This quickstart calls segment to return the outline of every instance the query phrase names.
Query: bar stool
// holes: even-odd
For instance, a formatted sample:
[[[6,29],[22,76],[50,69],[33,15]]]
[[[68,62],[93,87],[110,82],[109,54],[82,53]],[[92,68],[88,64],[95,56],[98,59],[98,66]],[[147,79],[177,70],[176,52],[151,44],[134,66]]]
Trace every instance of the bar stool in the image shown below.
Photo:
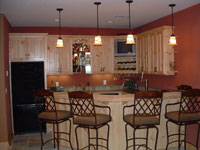
[[[156,137],[154,149],[156,150],[157,148],[157,143],[159,131],[157,127],[155,126],[160,124],[160,119],[162,100],[162,92],[154,91],[142,91],[144,92],[139,92],[135,94],[134,104],[133,105],[125,106],[123,108],[123,120],[125,121],[126,145],[126,150],[128,150],[128,148],[133,147],[134,150],[137,148],[138,150],[141,146],[143,150],[145,146],[146,150],[148,149],[148,139],[149,129],[151,128],[155,128],[156,130]],[[146,129],[146,137],[136,137],[136,130],[140,130],[138,129]],[[133,132],[133,137],[131,138],[128,137],[128,132],[127,128],[128,126],[132,127],[134,129]],[[136,144],[136,139],[138,139],[146,141],[146,143],[144,144]],[[133,141],[133,144],[129,146],[129,141]],[[130,114],[127,113],[127,112],[128,110],[134,112]]]
[[[80,91],[75,91],[73,92],[68,92],[69,98],[73,114],[73,123],[78,126],[76,126],[75,131],[77,145],[77,149],[79,150],[78,134],[77,133],[78,128],[86,128],[88,132],[88,146],[85,146],[90,150],[91,145],[92,146],[97,150],[99,146],[104,148],[108,150],[109,148],[109,131],[110,127],[108,123],[111,121],[111,111],[110,107],[106,106],[99,106],[94,104],[94,102],[93,95]],[[98,129],[103,128],[101,127],[107,126],[107,138],[99,137]],[[101,108],[106,110],[107,109],[108,114],[102,114],[96,113],[96,108],[101,109]],[[96,132],[96,137],[91,137],[90,132],[91,129],[94,129]],[[106,146],[103,145],[101,141],[101,144],[98,140],[104,141],[106,142]],[[96,140],[96,144],[92,144],[91,141],[92,140]]]
[[[200,89],[188,89],[190,90],[186,90],[182,91],[181,96],[180,102],[175,103],[167,104],[165,108],[165,117],[167,120],[166,124],[167,138],[167,143],[166,150],[168,149],[169,144],[171,144],[175,142],[178,142],[178,149],[180,150],[181,144],[181,135],[184,135],[184,149],[186,150],[186,125],[195,124],[197,124],[199,131],[199,126],[198,121],[200,121]],[[173,134],[169,134],[168,124],[169,122],[174,123],[172,124],[178,125],[178,133]],[[172,108],[176,105],[178,105],[178,111],[167,111],[169,110],[171,106]],[[178,136],[178,140],[173,140],[169,141],[169,138],[174,136]],[[198,146],[199,132],[197,134],[197,138],[196,149],[198,150]],[[185,130],[184,134],[181,134],[181,126],[184,126]]]
[[[65,105],[70,107],[70,104],[66,103],[56,102],[53,95],[53,92],[44,89],[40,89],[33,91],[36,104],[38,108],[38,118],[40,121],[40,126],[41,144],[41,150],[42,150],[44,145],[50,141],[52,141],[53,139],[54,145],[54,149],[57,142],[57,149],[59,150],[59,140],[63,140],[68,142],[69,143],[72,150],[73,150],[73,148],[71,142],[71,123],[70,119],[72,116],[72,115],[71,111],[63,110],[59,110],[57,109],[58,105]],[[53,138],[48,140],[44,141],[43,137],[42,124],[44,123],[49,123],[53,125]],[[65,122],[66,120],[69,124],[69,127],[68,132],[59,132],[59,124]],[[61,138],[59,134],[63,134],[67,135],[68,139]],[[56,125],[56,130],[55,128]]]

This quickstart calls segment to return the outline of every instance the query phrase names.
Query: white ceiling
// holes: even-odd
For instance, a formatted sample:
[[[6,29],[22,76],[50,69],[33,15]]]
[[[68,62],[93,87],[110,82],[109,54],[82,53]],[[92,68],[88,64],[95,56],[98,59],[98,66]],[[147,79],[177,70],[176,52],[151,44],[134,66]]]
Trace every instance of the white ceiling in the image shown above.
[[[57,8],[61,8],[65,9],[61,13],[61,27],[96,27],[96,6],[93,4],[95,0],[0,0],[0,13],[3,13],[5,15],[12,26],[58,26],[58,22],[54,21],[58,18],[58,13],[56,10]],[[133,0],[133,3],[131,5],[131,23],[133,28],[140,26],[152,21],[163,17],[171,14],[171,9],[168,5],[171,3],[175,3],[177,5],[174,9],[175,13],[176,12],[194,5],[200,3],[200,0]],[[128,28],[128,4],[123,0],[96,0],[103,3],[99,6],[99,28]]]

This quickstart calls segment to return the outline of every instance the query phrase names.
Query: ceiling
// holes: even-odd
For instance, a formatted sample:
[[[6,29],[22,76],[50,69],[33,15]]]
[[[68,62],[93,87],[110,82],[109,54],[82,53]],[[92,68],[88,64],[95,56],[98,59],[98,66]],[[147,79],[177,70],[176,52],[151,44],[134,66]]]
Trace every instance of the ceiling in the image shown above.
[[[56,10],[57,8],[61,8],[65,9],[61,12],[61,27],[96,27],[96,14],[97,9],[94,4],[95,0],[0,0],[0,13],[4,14],[12,26],[58,26],[58,13]],[[171,9],[168,5],[175,2],[176,6],[173,11],[176,12],[197,4],[200,3],[200,0],[133,0],[133,3],[131,5],[131,24],[132,28],[140,26],[152,21],[163,17],[171,14]],[[99,28],[128,28],[128,4],[123,0],[96,0],[102,3],[99,7]]]

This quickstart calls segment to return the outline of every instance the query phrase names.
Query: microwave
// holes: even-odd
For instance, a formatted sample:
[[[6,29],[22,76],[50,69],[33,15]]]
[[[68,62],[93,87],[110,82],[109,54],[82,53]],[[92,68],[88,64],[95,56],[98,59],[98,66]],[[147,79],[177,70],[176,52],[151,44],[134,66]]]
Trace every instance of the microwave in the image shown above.
[[[118,40],[115,40],[114,43],[115,57],[131,57],[136,56],[136,44],[131,44],[133,45],[127,44],[126,43],[126,39],[122,39]]]

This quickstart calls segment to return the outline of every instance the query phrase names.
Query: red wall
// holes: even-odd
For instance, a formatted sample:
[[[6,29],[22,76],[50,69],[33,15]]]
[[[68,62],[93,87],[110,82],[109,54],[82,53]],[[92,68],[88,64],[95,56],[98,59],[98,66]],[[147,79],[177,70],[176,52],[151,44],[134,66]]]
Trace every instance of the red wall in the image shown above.
[[[200,69],[199,71],[200,61],[199,57],[200,55],[200,37],[199,39],[200,33],[200,4],[197,5],[189,8],[174,14],[175,28],[175,34],[177,37],[177,41],[178,45],[174,47],[176,52],[175,54],[175,70],[179,71],[177,72],[175,76],[164,76],[148,75],[144,76],[149,80],[150,87],[168,89],[176,89],[176,86],[182,84],[186,84],[190,85],[194,88],[200,88]],[[135,32],[138,33],[163,25],[169,25],[171,17],[172,16],[168,16],[147,24],[135,29]],[[193,126],[188,126],[187,131],[188,136],[187,137],[187,141],[192,142],[190,143],[195,144],[196,140],[196,137],[197,129],[195,125]]]
[[[7,123],[8,127],[7,125],[8,133],[8,140],[11,145],[12,133],[12,127],[11,110],[10,91],[10,87],[9,74],[7,77],[5,74],[5,88],[6,86],[8,93],[7,91],[6,98],[6,105],[7,119]],[[5,70],[9,71],[9,33],[11,29],[11,27],[9,23],[5,17],[4,18],[4,56],[5,66]]]
[[[13,27],[11,32],[14,33],[47,33],[51,35],[58,35],[58,27]],[[96,28],[87,28],[69,27],[61,27],[61,34],[64,35],[96,35]],[[98,30],[101,35],[111,35],[109,36],[120,34],[125,34],[129,32],[129,30],[127,29],[118,29],[106,28],[102,28]]]

